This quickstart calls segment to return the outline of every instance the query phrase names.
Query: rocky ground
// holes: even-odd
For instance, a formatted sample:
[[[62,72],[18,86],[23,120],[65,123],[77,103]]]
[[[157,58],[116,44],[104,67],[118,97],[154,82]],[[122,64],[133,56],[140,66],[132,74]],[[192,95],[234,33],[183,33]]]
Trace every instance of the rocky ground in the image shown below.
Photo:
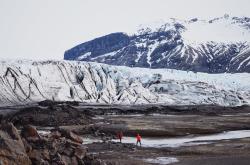
[[[12,123],[2,123],[0,126],[0,164],[22,164],[26,165],[31,164],[44,164],[42,165],[51,164],[100,164],[101,160],[95,159],[92,155],[88,155],[86,146],[82,144],[82,138],[74,133],[69,131],[61,130],[63,129],[54,130],[49,134],[45,136],[39,135],[35,127],[28,125],[24,125],[20,133]]]
[[[113,140],[115,138],[118,131],[122,131],[125,136],[134,137],[136,133],[140,133],[143,139],[148,138],[160,139],[165,138],[175,138],[203,136],[219,133],[224,131],[241,130],[250,130],[250,107],[246,106],[231,108],[233,107],[205,106],[164,106],[160,105],[136,106],[123,106],[115,105],[111,106],[103,105],[86,105],[75,102],[55,102],[45,101],[37,104],[20,107],[1,107],[0,146],[0,159],[2,164],[111,164],[163,164],[172,163],[177,165],[216,164],[224,165],[231,164],[248,164],[250,160],[250,137],[246,137],[237,139],[217,140],[210,143],[206,143],[195,145],[172,147],[167,146],[158,148],[156,147],[147,147],[142,143],[142,147],[137,146],[133,143],[119,143]]]

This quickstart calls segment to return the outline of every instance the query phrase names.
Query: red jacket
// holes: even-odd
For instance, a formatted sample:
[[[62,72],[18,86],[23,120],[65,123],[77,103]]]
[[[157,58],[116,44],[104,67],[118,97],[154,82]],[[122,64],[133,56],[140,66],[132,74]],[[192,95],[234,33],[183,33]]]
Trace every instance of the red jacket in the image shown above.
[[[117,134],[118,139],[122,139],[123,135],[121,131],[120,133]]]
[[[141,136],[139,135],[136,136],[137,140],[137,141],[141,141]]]

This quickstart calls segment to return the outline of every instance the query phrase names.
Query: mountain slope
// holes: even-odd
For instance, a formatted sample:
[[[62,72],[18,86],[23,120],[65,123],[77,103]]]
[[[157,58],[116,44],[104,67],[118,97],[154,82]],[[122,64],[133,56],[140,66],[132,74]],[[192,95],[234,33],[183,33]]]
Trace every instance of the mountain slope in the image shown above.
[[[198,72],[217,73],[229,72],[233,73],[240,72],[250,72],[250,59],[249,55],[250,49],[250,18],[244,17],[242,18],[225,16],[223,17],[214,19],[209,21],[194,19],[187,21],[172,19],[167,23],[162,22],[151,25],[142,25],[137,32],[133,34],[119,33],[115,33],[92,40],[79,45],[65,52],[64,57],[65,60],[73,60],[98,62],[115,65],[119,65],[135,67],[160,68],[167,68]]]
[[[0,106],[6,105],[23,104],[30,103],[47,99],[62,101],[72,101],[74,100],[89,103],[122,104],[179,104],[216,104],[228,106],[234,106],[250,103],[250,94],[249,73],[229,74],[217,74],[197,73],[165,69],[132,68],[120,66],[111,66],[103,64],[84,62],[52,61],[0,61]]]

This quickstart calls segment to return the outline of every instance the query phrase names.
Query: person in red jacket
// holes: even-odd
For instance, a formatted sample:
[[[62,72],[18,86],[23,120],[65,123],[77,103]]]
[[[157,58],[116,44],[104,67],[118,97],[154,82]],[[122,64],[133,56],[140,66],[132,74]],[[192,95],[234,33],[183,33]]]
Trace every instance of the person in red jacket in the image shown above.
[[[121,144],[122,142],[123,134],[121,130],[117,135],[117,137],[120,141]]]
[[[139,142],[140,146],[141,146],[141,137],[138,133],[136,137],[137,141],[136,144],[137,146]]]

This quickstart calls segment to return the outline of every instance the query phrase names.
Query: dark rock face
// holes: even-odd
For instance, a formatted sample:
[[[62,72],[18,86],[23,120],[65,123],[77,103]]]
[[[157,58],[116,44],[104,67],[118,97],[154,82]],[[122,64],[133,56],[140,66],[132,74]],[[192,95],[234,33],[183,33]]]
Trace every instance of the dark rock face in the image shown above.
[[[113,51],[118,50],[128,45],[130,41],[130,37],[123,33],[114,33],[112,34],[98,38],[88,42],[81,44],[80,45],[75,47],[69,51],[66,51],[65,56],[66,59],[73,60],[81,55],[85,54],[85,52],[91,52],[91,57],[96,57],[100,55],[108,53]]]
[[[161,68],[165,68],[182,70],[199,72],[216,73],[220,73],[229,72],[233,73],[238,72],[250,72],[250,57],[249,59],[250,53],[249,44],[247,41],[237,42],[239,41],[231,42],[218,42],[209,40],[206,42],[199,43],[194,45],[185,40],[182,34],[186,29],[185,25],[177,22],[170,28],[161,28],[155,31],[149,30],[145,30],[141,33],[131,36],[121,33],[110,34],[79,45],[65,52],[64,57],[65,60],[69,60],[90,61],[104,63],[114,65],[120,65],[134,67]],[[230,21],[234,22],[231,24],[237,24],[249,33],[249,27],[250,25],[247,18],[239,18],[235,17]],[[211,24],[222,19],[221,17],[213,20],[207,21]],[[196,23],[198,19],[194,19],[189,22],[192,23]]]

